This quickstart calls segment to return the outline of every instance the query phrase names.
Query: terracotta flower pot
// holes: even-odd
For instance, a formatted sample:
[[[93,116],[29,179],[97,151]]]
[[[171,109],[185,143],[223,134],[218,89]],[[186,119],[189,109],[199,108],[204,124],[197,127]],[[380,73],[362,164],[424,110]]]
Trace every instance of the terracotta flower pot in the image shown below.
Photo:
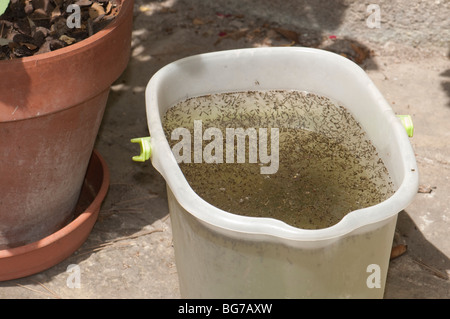
[[[59,263],[71,255],[84,243],[92,229],[97,219],[101,204],[105,197],[109,186],[109,173],[108,168],[104,160],[98,152],[94,150],[89,163],[80,196],[75,209],[75,219],[67,225],[50,235],[31,243],[17,247],[0,250],[0,281],[4,281],[23,277],[37,273],[47,269]]]
[[[10,61],[0,61],[0,249],[15,247],[30,243],[52,234],[72,220],[74,209],[78,200],[87,168],[102,119],[111,85],[125,69],[129,59],[131,38],[133,6],[133,0],[122,0],[122,6],[115,20],[104,29],[89,38],[78,43],[52,52]]]

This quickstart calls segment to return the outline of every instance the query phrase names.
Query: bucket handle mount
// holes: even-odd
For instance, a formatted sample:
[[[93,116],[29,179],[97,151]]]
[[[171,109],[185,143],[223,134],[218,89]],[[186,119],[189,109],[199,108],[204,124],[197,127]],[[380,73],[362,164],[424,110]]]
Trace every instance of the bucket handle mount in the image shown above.
[[[132,144],[133,143],[138,143],[140,146],[140,155],[132,157],[132,160],[138,162],[144,162],[151,158],[151,147],[150,140],[151,142],[151,137],[138,137],[140,138],[135,138],[131,139]]]

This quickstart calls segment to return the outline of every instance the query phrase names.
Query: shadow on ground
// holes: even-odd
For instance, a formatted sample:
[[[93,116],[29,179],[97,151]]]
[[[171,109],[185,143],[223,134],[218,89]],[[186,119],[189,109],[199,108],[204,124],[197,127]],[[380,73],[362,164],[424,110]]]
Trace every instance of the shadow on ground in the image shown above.
[[[426,239],[406,211],[399,212],[396,229],[407,245],[407,253],[418,265],[431,274],[441,279],[448,280],[449,278],[447,271],[450,271],[450,259]]]
[[[401,211],[398,216],[396,228],[396,235],[394,239],[394,248],[398,245],[406,245],[406,251],[399,256],[390,260],[390,264],[388,272],[385,294],[385,299],[414,299],[445,298],[448,294],[448,282],[449,278],[448,273],[450,269],[450,259],[441,251],[429,241],[424,236],[412,219],[406,211]]]

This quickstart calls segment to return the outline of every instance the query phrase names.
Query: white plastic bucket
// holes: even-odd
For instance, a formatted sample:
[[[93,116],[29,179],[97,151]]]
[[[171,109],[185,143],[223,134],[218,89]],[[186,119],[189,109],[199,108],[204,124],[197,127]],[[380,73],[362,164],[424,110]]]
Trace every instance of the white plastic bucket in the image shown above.
[[[175,255],[182,297],[189,298],[383,298],[391,248],[398,213],[409,205],[418,189],[418,172],[413,151],[404,128],[386,101],[363,70],[348,59],[330,52],[308,48],[290,47],[286,48],[261,48],[224,51],[197,55],[179,60],[164,67],[151,78],[146,89],[146,109],[152,149],[151,162],[167,181],[168,199],[172,226]],[[272,89],[306,91],[326,96],[341,102],[353,115],[367,133],[389,171],[396,190],[393,196],[380,204],[348,213],[339,223],[327,228],[314,230],[298,229],[276,219],[249,217],[228,213],[207,203],[192,190],[179,167],[163,132],[162,119],[167,109],[186,98],[215,93]]]

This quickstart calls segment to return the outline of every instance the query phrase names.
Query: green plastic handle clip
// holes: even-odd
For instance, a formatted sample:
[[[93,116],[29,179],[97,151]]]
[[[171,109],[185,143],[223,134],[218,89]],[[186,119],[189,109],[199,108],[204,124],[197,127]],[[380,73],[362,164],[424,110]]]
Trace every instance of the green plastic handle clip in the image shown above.
[[[141,137],[139,138],[135,138],[131,139],[132,144],[133,143],[138,143],[140,146],[140,155],[132,157],[132,160],[138,162],[144,162],[149,159],[150,159],[151,155],[151,146],[150,142],[151,138],[149,137]]]
[[[411,137],[413,136],[414,128],[411,116],[409,115],[397,115],[405,129],[409,137]]]

